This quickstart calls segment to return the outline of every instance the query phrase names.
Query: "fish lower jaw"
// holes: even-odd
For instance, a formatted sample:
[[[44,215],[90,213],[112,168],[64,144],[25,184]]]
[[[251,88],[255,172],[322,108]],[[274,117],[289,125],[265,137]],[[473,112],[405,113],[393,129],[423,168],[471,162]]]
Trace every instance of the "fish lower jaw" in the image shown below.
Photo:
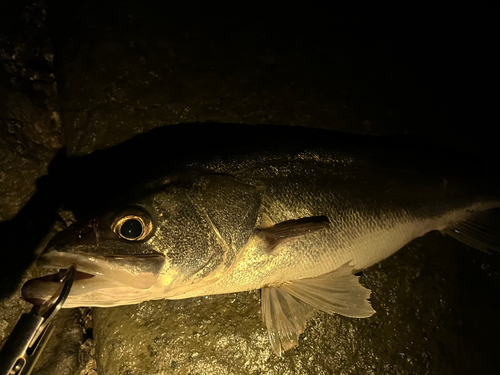
[[[29,280],[23,285],[21,293],[23,298],[29,302],[38,306],[55,295],[60,292],[63,282],[54,280],[59,280],[59,275],[65,270],[61,270],[57,273]],[[68,307],[70,300],[77,296],[91,292],[98,289],[107,288],[111,288],[121,286],[121,284],[115,281],[107,279],[101,276],[89,274],[85,272],[77,271],[67,302],[63,307]]]
[[[76,277],[69,294],[62,308],[89,307],[110,307],[134,304],[148,300],[161,299],[165,298],[163,294],[163,287],[156,286],[146,289],[140,289],[131,287],[114,280],[101,275],[94,275],[84,272],[77,271]],[[29,280],[23,285],[21,293],[23,299],[35,305],[40,305],[56,294],[60,293],[63,283],[59,281],[57,281],[62,270],[57,273],[42,277]]]

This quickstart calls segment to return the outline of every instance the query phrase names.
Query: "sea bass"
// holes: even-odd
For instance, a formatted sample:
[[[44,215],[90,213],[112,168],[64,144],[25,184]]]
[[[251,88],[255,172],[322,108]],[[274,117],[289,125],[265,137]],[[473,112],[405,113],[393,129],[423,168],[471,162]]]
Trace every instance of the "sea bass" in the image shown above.
[[[245,149],[180,162],[163,175],[152,178],[91,219],[76,223],[55,236],[36,262],[40,267],[64,269],[76,264],[78,276],[64,307],[93,306],[106,307],[138,303],[158,299],[178,299],[261,289],[262,314],[274,351],[279,354],[295,346],[310,316],[317,310],[358,318],[369,318],[374,312],[369,301],[370,291],[360,284],[356,273],[385,259],[414,239],[436,229],[480,250],[500,250],[498,226],[500,199],[498,185],[479,176],[452,172],[435,165],[423,163],[421,154],[412,153],[407,157],[380,143],[367,147],[349,143],[317,146],[296,142],[291,145],[257,150]],[[29,280],[23,287],[23,298],[38,304],[54,294],[61,285],[51,276]]]

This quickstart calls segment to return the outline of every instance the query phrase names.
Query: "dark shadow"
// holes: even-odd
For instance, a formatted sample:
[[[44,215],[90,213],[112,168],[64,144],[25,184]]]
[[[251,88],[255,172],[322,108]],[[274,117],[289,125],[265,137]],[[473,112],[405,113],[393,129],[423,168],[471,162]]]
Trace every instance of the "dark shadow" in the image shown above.
[[[157,174],[164,175],[178,162],[184,160],[198,160],[211,155],[256,153],[271,150],[277,151],[291,147],[321,147],[371,155],[384,165],[438,172],[443,171],[458,175],[465,173],[482,175],[485,171],[477,166],[487,166],[484,160],[470,155],[437,147],[428,139],[404,135],[381,137],[343,133],[329,130],[292,126],[248,125],[236,124],[197,123],[165,126],[137,136],[115,147],[98,151],[86,156],[68,159],[65,165],[64,178],[58,182],[61,191],[63,204],[78,216],[84,216],[97,210],[132,186]]]
[[[29,266],[34,259],[34,251],[42,239],[46,236],[57,217],[57,210],[60,204],[60,193],[58,189],[57,178],[52,178],[52,174],[59,176],[66,159],[66,153],[63,148],[57,154],[49,166],[49,176],[43,176],[37,180],[36,193],[12,220],[0,223],[0,238],[2,238],[2,248],[3,260],[0,264],[0,273],[2,280],[0,286],[0,299],[12,294],[19,285],[22,274]]]

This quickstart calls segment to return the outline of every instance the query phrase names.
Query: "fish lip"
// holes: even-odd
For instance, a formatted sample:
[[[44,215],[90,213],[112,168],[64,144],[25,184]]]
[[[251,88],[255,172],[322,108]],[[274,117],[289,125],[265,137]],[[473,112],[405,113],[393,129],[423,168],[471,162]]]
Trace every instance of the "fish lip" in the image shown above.
[[[58,259],[53,256],[53,251],[47,254],[43,254],[38,258],[36,263],[39,268],[50,269],[59,269],[59,271],[48,275],[27,280],[23,285],[21,291],[22,298],[33,305],[40,305],[50,298],[59,288],[62,282],[61,273],[63,273],[70,267],[82,263],[77,261],[76,256],[72,256]],[[92,279],[96,277],[102,278],[99,274],[99,270],[88,266],[82,267],[78,266],[70,295],[75,294],[74,291],[82,286],[86,280]]]
[[[66,269],[74,265],[77,270],[77,272],[84,273],[96,276],[98,275],[102,276],[103,272],[96,263],[98,258],[83,255],[85,254],[59,252],[54,250],[43,254],[37,259],[36,264],[37,268],[50,269]]]
[[[37,267],[45,269],[59,269],[59,271],[48,275],[27,280],[22,287],[21,291],[21,295],[23,299],[35,305],[40,305],[52,297],[59,289],[61,285],[61,273],[64,273],[67,268],[73,266],[77,269],[75,277],[68,299],[78,298],[79,295],[85,294],[94,290],[125,286],[118,281],[107,276],[100,267],[98,263],[102,257],[94,257],[84,254],[60,252],[51,250],[42,254],[37,260]]]
[[[58,272],[51,274],[31,279],[25,282],[22,287],[21,294],[22,298],[35,305],[40,305],[46,301],[47,299],[51,297],[48,292],[43,293],[43,289],[56,290],[60,287],[63,282],[61,275],[66,273],[67,269],[60,269]],[[80,271],[76,271],[75,279],[72,284],[77,283],[82,280],[87,280],[96,276],[94,275]]]
[[[106,306],[115,306],[115,300],[120,300],[122,293],[138,296],[150,293],[146,291],[156,284],[162,270],[167,260],[164,254],[155,252],[137,253],[126,252],[118,253],[104,253],[93,244],[82,244],[70,245],[59,242],[55,245],[48,245],[36,261],[37,267],[45,269],[56,269],[54,274],[28,280],[24,284],[21,292],[22,298],[31,303],[38,305],[44,302],[57,293],[61,286],[57,271],[75,266],[77,273],[69,295],[64,307],[85,306],[96,304]]]
[[[44,282],[61,282],[62,278],[61,276],[65,274],[67,271],[67,269],[60,269],[59,272],[32,279],[32,280],[36,280]],[[77,270],[76,273],[74,282],[75,281],[91,278],[95,276],[95,275]]]
[[[60,288],[63,282],[60,277],[60,273],[64,270],[60,270],[59,272],[41,277],[31,279],[25,282],[21,290],[21,295],[23,299],[35,305],[40,305],[52,297]],[[70,299],[86,293],[89,291],[89,287],[95,289],[100,289],[114,287],[120,284],[115,281],[107,279],[101,276],[97,276],[83,272],[77,271],[70,293],[68,297]]]
[[[37,261],[37,266],[41,268],[52,268],[63,269],[73,266],[79,271],[88,274],[96,276],[109,283],[113,281],[117,283],[137,289],[149,289],[156,282],[165,263],[166,259],[164,255],[160,253],[142,254],[91,254],[87,252],[78,252],[78,247],[70,252],[49,249],[40,256]]]

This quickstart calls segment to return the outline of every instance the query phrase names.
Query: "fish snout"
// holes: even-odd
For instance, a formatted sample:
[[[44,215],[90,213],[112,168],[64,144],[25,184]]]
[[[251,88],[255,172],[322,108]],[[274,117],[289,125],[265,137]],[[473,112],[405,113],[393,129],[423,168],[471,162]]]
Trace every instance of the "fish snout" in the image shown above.
[[[49,242],[46,249],[64,251],[76,246],[95,245],[97,244],[100,237],[100,219],[93,219],[83,225],[74,226],[74,225],[67,228],[56,234]]]

